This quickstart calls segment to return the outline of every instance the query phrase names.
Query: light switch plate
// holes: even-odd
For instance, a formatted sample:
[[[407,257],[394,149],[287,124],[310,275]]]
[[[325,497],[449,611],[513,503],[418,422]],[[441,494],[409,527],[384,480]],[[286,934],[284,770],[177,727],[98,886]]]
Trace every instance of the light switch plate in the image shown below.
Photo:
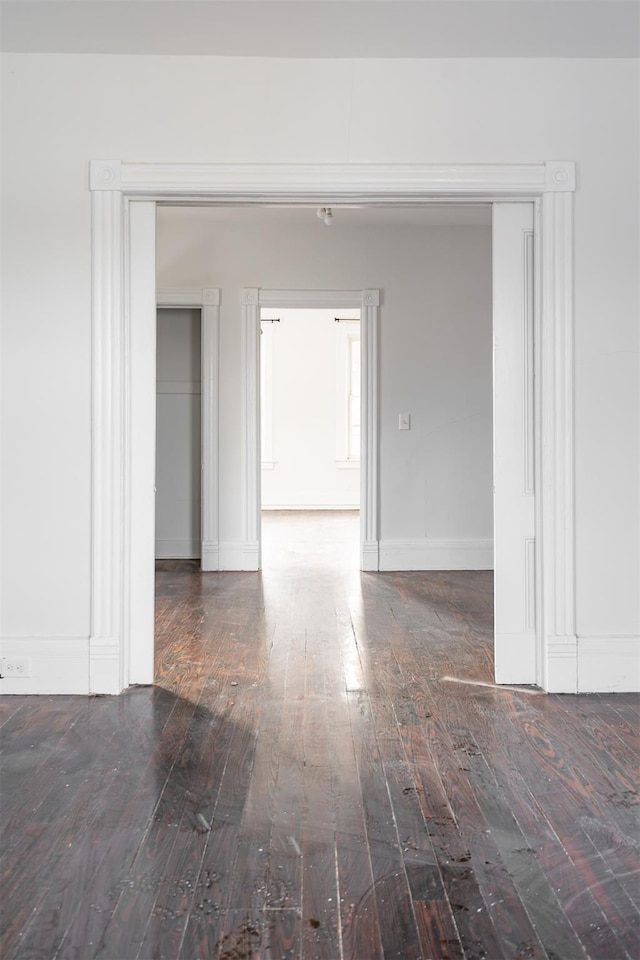
[[[411,415],[408,413],[400,413],[399,416],[399,422],[398,426],[399,430],[411,430]]]

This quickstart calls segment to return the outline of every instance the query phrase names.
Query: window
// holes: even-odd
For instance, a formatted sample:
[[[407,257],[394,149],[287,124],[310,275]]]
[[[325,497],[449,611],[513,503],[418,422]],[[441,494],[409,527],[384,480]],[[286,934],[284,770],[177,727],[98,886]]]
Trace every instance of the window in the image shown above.
[[[262,469],[273,469],[275,465],[274,455],[273,396],[274,334],[277,324],[263,315],[269,311],[262,311],[261,318],[260,374],[261,412],[261,463]],[[273,314],[274,321],[277,315]]]
[[[360,341],[358,328],[357,335],[349,336],[348,341],[349,356],[348,360],[349,368],[348,403],[348,421],[347,460],[360,460]]]
[[[337,341],[337,362],[335,386],[336,394],[336,443],[335,464],[337,468],[358,469],[360,465],[361,425],[361,402],[360,391],[361,369],[360,328],[359,311],[354,308],[335,311],[325,311],[327,323],[335,327]],[[263,309],[261,313],[260,361],[261,427],[261,464],[263,470],[273,470],[276,465],[274,443],[274,387],[275,341],[280,323],[276,317],[284,316],[285,310],[275,311]]]
[[[360,427],[361,423],[360,370],[361,357],[360,344],[360,320],[355,317],[345,317],[341,314],[336,323],[338,349],[337,350],[338,363],[337,416],[337,447],[336,466],[348,468],[358,468],[360,463]]]

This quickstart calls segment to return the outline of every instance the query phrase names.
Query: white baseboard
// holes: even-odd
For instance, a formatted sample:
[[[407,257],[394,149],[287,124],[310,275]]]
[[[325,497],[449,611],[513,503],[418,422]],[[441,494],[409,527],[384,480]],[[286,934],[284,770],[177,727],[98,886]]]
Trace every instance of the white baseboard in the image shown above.
[[[226,542],[222,541],[218,547],[218,570],[223,571],[257,571],[259,567],[259,544],[255,542],[233,541]]]
[[[210,572],[220,570],[219,549],[219,543],[216,541],[202,541],[201,554],[201,568],[203,572]]]
[[[201,545],[199,540],[179,539],[157,539],[155,542],[155,553],[156,559],[200,559]]]
[[[524,685],[537,683],[535,647],[535,635],[533,631],[523,631],[519,633],[513,632],[494,632],[494,662],[495,680],[497,684]]]
[[[257,542],[244,542],[242,546],[242,565],[241,570],[246,571],[258,571],[260,567],[260,544]]]
[[[114,636],[91,636],[89,640],[89,694],[111,695],[120,693],[123,688],[123,679],[121,671],[121,638]],[[153,683],[153,675],[148,682]]]
[[[419,540],[380,540],[380,571],[400,571],[475,570],[493,570],[493,540],[446,540],[423,539]]]
[[[579,693],[640,692],[640,636],[636,635],[600,637],[579,636],[577,640],[577,687]]]
[[[601,693],[640,692],[640,635],[602,636],[553,637],[547,639],[547,653],[546,692],[570,694],[581,693]]]
[[[378,572],[379,568],[379,545],[378,541],[363,541],[361,552],[361,570],[368,572]]]
[[[544,688],[547,693],[578,693],[577,666],[577,636],[560,635],[546,637],[546,679]]]
[[[17,678],[4,676],[0,681],[0,694],[71,694],[86,695],[90,692],[89,681],[89,638],[84,636],[76,637],[32,637],[4,637],[0,642],[0,658],[28,658],[30,662],[29,676]]]
[[[219,543],[218,552],[219,562],[218,569],[221,571],[242,571],[243,541],[231,541],[225,542],[223,541]]]

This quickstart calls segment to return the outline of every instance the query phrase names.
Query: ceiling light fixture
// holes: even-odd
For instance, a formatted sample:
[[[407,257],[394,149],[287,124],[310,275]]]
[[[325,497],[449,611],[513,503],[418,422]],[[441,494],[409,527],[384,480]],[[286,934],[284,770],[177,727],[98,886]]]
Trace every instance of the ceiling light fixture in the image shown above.
[[[331,207],[319,207],[316,212],[317,217],[323,220],[326,225],[331,225],[333,218],[333,213]]]

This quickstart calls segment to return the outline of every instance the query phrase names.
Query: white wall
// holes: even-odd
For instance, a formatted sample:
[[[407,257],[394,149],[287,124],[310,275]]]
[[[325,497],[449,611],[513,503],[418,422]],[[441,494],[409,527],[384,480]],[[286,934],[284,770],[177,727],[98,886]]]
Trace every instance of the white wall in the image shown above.
[[[274,289],[340,289],[381,288],[380,397],[380,516],[382,541],[485,540],[492,538],[491,239],[489,227],[357,226],[357,221],[324,227],[310,209],[307,223],[285,224],[277,215],[248,223],[242,218],[220,220],[215,209],[168,207],[158,209],[157,284],[162,289],[185,289],[215,286],[221,288],[220,483],[221,542],[241,537],[241,392],[242,375],[241,288],[248,285]],[[398,431],[398,414],[412,413],[412,430]]]
[[[237,161],[524,162],[565,159],[577,161],[575,284],[577,627],[580,638],[610,639],[638,636],[639,529],[638,420],[638,63],[622,60],[321,60],[62,55],[5,55],[3,61],[3,448],[3,650],[55,651],[55,663],[64,644],[74,653],[76,673],[66,669],[60,684],[81,688],[89,629],[91,301],[89,159],[106,157],[143,161]],[[389,422],[390,412],[382,416],[388,454],[410,467],[412,454]],[[404,372],[390,372],[384,386],[394,417],[403,394]],[[408,528],[415,520],[401,506],[383,518],[383,535]],[[391,503],[398,492],[387,473],[381,479]],[[43,671],[30,688],[46,688]],[[239,454],[238,436],[225,442]],[[384,332],[382,348],[388,351],[391,332]],[[440,518],[424,516],[424,530]],[[223,371],[223,388],[230,389],[230,375]]]
[[[200,558],[201,550],[201,319],[199,310],[172,308],[164,308],[157,311],[156,471],[156,558]]]
[[[339,395],[339,364],[344,365],[345,359],[340,355],[339,344],[344,348],[345,344],[338,340],[339,327],[335,320],[336,312],[342,317],[355,311],[331,311],[324,309],[262,310],[262,318],[277,318],[278,322],[262,322],[261,351],[264,362],[262,418],[263,435],[270,438],[269,463],[263,462],[261,488],[263,509],[313,509],[358,508],[360,497],[360,472],[358,461],[347,464],[338,462],[339,447],[337,406],[346,402],[346,396]]]

